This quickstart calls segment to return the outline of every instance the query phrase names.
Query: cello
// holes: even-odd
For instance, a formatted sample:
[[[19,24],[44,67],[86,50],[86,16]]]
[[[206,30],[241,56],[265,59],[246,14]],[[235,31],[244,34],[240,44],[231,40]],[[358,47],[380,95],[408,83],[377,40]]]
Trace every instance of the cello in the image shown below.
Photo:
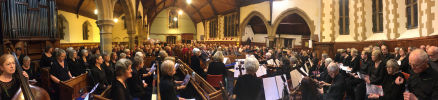
[[[15,53],[13,52],[10,53],[14,56],[14,57],[16,65],[16,71],[18,75],[20,83],[20,88],[17,92],[13,97],[12,100],[50,100],[50,97],[48,93],[42,88],[36,86],[30,85],[28,79],[22,74],[23,70],[22,67],[19,62]]]

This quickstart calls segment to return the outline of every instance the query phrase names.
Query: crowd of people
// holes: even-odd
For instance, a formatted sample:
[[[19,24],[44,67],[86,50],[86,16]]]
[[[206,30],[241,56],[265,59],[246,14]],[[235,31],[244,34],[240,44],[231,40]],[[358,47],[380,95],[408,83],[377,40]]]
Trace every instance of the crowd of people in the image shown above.
[[[40,68],[49,68],[50,78],[53,84],[48,91],[52,99],[57,99],[60,92],[59,83],[74,78],[87,72],[90,79],[90,88],[98,84],[95,94],[100,94],[111,85],[111,92],[105,97],[116,100],[130,100],[135,99],[148,100],[152,98],[153,90],[152,86],[155,74],[153,66],[146,66],[145,57],[155,57],[156,59],[150,62],[154,65],[159,65],[160,73],[160,87],[161,99],[168,100],[177,100],[181,98],[200,98],[190,84],[183,84],[184,75],[175,68],[176,59],[187,57],[186,61],[197,74],[204,78],[208,75],[223,75],[225,81],[229,67],[225,66],[223,60],[225,56],[246,56],[244,64],[247,74],[238,77],[232,92],[234,100],[253,100],[264,99],[262,79],[255,74],[262,65],[268,69],[280,68],[277,73],[285,74],[289,86],[298,83],[290,82],[296,80],[293,74],[289,73],[297,67],[303,67],[309,74],[301,74],[305,76],[300,86],[308,86],[308,81],[315,82],[322,87],[315,88],[319,92],[313,92],[312,96],[307,96],[309,91],[302,89],[304,100],[315,100],[319,99],[330,100],[338,100],[342,99],[353,100],[365,100],[369,99],[394,100],[416,98],[420,100],[429,100],[438,98],[438,47],[434,46],[407,47],[409,48],[396,47],[392,53],[386,45],[365,47],[360,51],[354,48],[339,49],[332,59],[324,52],[319,59],[316,53],[308,50],[295,51],[290,49],[275,49],[262,46],[240,45],[241,46],[195,43],[189,44],[152,44],[137,46],[129,49],[122,45],[115,45],[111,53],[101,52],[98,46],[90,49],[84,47],[74,48],[70,47],[65,49],[46,47],[40,59]],[[0,57],[0,73],[1,99],[10,99],[20,86],[17,77],[17,73],[22,73],[31,80],[39,82],[39,74],[31,64],[31,58],[22,53],[21,49],[17,47],[16,52],[24,72],[16,72],[14,57],[10,54],[5,54]],[[371,92],[369,88],[374,86],[382,89],[382,93]],[[202,65],[208,61],[208,65]],[[341,69],[344,65],[347,69]]]

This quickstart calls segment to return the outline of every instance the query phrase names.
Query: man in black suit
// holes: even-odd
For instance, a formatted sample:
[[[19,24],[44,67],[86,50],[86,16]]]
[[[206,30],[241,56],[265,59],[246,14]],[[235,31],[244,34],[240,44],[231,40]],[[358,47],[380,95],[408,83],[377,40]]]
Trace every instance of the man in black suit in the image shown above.
[[[383,59],[384,63],[385,62],[390,59],[394,59],[394,55],[389,53],[388,49],[386,45],[382,45],[381,48],[381,49],[383,56],[382,55]]]

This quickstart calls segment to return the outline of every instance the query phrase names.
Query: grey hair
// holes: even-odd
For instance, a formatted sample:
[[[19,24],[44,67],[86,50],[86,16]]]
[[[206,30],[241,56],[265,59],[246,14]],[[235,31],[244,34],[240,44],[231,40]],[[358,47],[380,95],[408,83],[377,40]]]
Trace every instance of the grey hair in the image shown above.
[[[325,61],[325,63],[324,63],[326,66],[330,64],[330,63],[334,61],[330,58],[326,58]]]
[[[61,49],[58,49],[57,53],[56,51],[56,57],[58,57],[62,54],[66,54],[65,50]]]
[[[68,53],[68,58],[71,59],[75,59],[73,57],[75,56],[72,54],[77,53],[75,50],[69,50]]]
[[[84,49],[81,51],[81,55],[82,54],[88,53],[88,50]]]
[[[392,69],[398,71],[400,67],[397,62],[396,60],[392,59],[388,60],[386,63],[386,67],[392,67]]]
[[[195,54],[201,50],[198,48],[194,48],[192,51],[193,54]]]
[[[132,61],[128,59],[124,58],[121,59],[117,61],[115,66],[122,66],[129,67],[127,66],[132,65]]]
[[[335,72],[339,71],[339,68],[337,64],[335,63],[330,63],[327,68],[327,71],[330,72]]]
[[[142,52],[136,52],[135,56],[137,57],[137,56],[141,57],[145,57],[144,56]]]
[[[32,59],[28,56],[26,56],[23,58],[23,62],[27,60],[31,60]]]
[[[129,52],[130,50],[129,49],[125,49],[124,52]]]
[[[322,54],[322,58],[328,58],[328,54],[324,53]]]
[[[120,57],[122,58],[126,58],[127,54],[126,56],[126,53],[120,53]]]
[[[401,49],[399,47],[395,47],[394,49],[395,51],[399,51]]]
[[[247,74],[248,73],[256,73],[257,69],[258,71],[259,64],[258,60],[256,58],[252,57],[247,57],[244,62],[244,65],[246,69]]]
[[[295,56],[291,56],[289,59],[290,63],[292,64],[296,64],[298,60]]]
[[[423,62],[425,62],[429,60],[428,58],[429,58],[427,54],[424,50],[420,49],[416,49],[412,51],[409,57],[410,60],[412,56],[413,57],[414,57],[418,59]]]

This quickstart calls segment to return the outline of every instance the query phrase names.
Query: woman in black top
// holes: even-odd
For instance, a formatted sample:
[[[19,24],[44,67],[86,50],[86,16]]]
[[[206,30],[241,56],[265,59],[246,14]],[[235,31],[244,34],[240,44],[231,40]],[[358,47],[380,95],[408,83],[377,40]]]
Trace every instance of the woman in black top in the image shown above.
[[[116,77],[116,80],[114,80],[110,93],[109,98],[115,100],[132,100],[132,97],[128,89],[128,85],[127,87],[126,82],[127,79],[132,77],[131,71],[132,72],[131,66],[132,62],[130,60],[126,59],[121,59],[117,62],[116,67],[115,73]]]
[[[174,66],[175,64],[173,61],[169,60],[164,60],[160,67],[160,71],[162,76],[160,77],[160,81],[159,85],[161,97],[162,100],[179,100],[177,96],[177,90],[183,89],[187,86],[183,85],[179,86],[176,86],[174,81],[173,76],[176,72],[176,70]]]
[[[200,58],[201,54],[201,52],[198,48],[194,48],[196,49],[193,49],[193,56],[191,56],[191,63],[190,67],[199,75],[203,78],[205,79],[206,75],[206,74],[200,64],[201,60]]]
[[[383,79],[387,74],[386,68],[385,67],[386,65],[387,64],[382,61],[382,54],[380,50],[374,50],[372,53],[372,57],[371,57],[374,63],[369,68],[369,73],[368,71],[369,79],[364,80],[368,83],[375,85],[381,84],[383,81]]]
[[[358,50],[353,48],[352,50],[351,48],[351,53],[350,51],[351,55],[350,65],[349,67],[351,68],[351,72],[354,73],[360,70],[360,57],[358,55]]]
[[[71,71],[72,76],[78,76],[84,73],[85,73],[85,68],[86,67],[82,66],[81,65],[77,58],[77,52],[73,50],[71,50],[70,52],[69,50],[68,58],[66,62],[67,62],[67,66],[69,66],[69,68]]]
[[[0,100],[11,100],[20,87],[20,80],[18,79],[18,75],[16,72],[16,64],[15,60],[13,56],[9,54],[5,54],[0,57]],[[23,71],[24,72],[22,72],[25,77],[28,77],[27,73]]]
[[[256,73],[257,69],[258,71],[259,64],[257,60],[257,59],[250,57],[248,59],[247,57],[244,63],[244,64],[247,74],[241,76],[237,79],[235,87],[233,91],[233,93],[236,95],[232,96],[236,98],[236,100],[264,100],[264,94],[263,83],[261,78],[257,78]]]
[[[368,74],[368,69],[372,64],[372,62],[370,58],[369,60],[370,53],[368,53],[368,52],[364,50],[363,52],[362,50],[361,59],[362,57],[361,61],[360,70],[359,72],[362,74]]]
[[[371,98],[378,98],[382,100],[403,100],[404,98],[403,93],[405,90],[405,88],[404,76],[399,70],[399,66],[396,61],[397,60],[391,59],[387,61],[386,66],[387,71],[388,75],[386,76],[385,77],[382,84],[383,92],[384,95],[380,97],[379,96],[375,94],[371,94],[370,97]]]
[[[23,59],[23,63],[22,67],[24,72],[25,70],[29,77],[29,80],[32,80],[38,78],[38,75],[34,68],[34,66],[31,66],[31,60],[29,56],[25,56]]]
[[[145,97],[149,97],[150,94],[146,94],[145,88],[149,85],[142,81],[143,73],[142,75],[139,71],[143,68],[144,64],[144,59],[143,61],[142,57],[136,56],[134,59],[132,71],[132,77],[127,80],[127,82],[129,86],[130,93],[132,93],[132,96],[138,98],[143,99],[141,100],[148,99]],[[148,75],[150,75],[149,73]]]
[[[103,62],[103,60],[102,56],[98,55],[93,55],[91,58],[92,67],[91,68],[91,73],[90,73],[92,77],[92,83],[90,87],[92,87],[96,84],[100,84],[94,93],[99,94],[104,90],[106,89],[107,85],[109,85],[109,83],[106,76],[105,69],[101,66]]]
[[[54,61],[54,58],[52,56],[53,48],[49,46],[48,45],[45,49],[45,51],[42,55],[41,59],[40,60],[40,64],[41,68],[50,67]]]
[[[60,49],[56,54],[56,58],[57,58],[52,65],[52,66],[49,71],[51,80],[55,83],[53,87],[52,87],[54,91],[53,91],[50,93],[52,97],[50,98],[53,99],[59,99],[59,94],[60,90],[59,89],[59,85],[61,81],[66,81],[72,78],[72,76],[69,70],[69,68],[67,64],[65,62],[66,53],[64,50]]]
[[[84,68],[89,69],[90,68],[90,64],[88,62],[88,57],[89,53],[88,55],[88,50],[84,49],[82,50],[81,51],[81,56],[78,60],[79,64],[80,62],[80,66],[82,66]]]
[[[102,65],[102,66],[105,71],[106,76],[108,81],[109,82],[112,82],[112,80],[115,80],[115,76],[114,73],[115,69],[115,65],[114,63],[110,63],[112,62],[110,58],[110,55],[109,55],[105,53],[103,53],[102,57],[104,61]],[[110,83],[108,83],[110,84],[112,83]]]
[[[218,52],[216,52],[212,58],[213,58],[213,62],[209,63],[209,65],[208,69],[207,74],[214,75],[222,75],[225,80],[227,73],[226,73],[227,71],[225,65],[222,61],[223,61],[224,57],[221,51]]]
[[[110,56],[110,61],[109,61],[111,65],[113,65],[114,66],[114,70],[115,70],[115,66],[117,61],[118,59],[117,53],[116,52],[112,52]]]
[[[398,62],[400,62],[400,67],[401,71],[409,74],[412,74],[411,68],[409,64],[409,56],[406,54],[406,50],[404,48],[400,48],[399,51],[400,56],[398,60],[397,58]]]

